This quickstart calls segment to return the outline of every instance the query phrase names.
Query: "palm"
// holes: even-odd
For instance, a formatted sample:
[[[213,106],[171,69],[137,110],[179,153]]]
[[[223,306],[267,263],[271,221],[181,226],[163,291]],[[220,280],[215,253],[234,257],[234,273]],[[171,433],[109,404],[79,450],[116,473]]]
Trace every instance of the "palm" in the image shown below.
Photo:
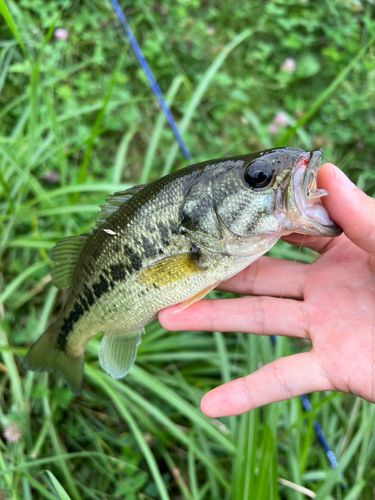
[[[369,400],[375,401],[375,377],[372,368],[375,364],[375,327],[374,323],[375,299],[375,259],[342,236],[337,240],[333,240],[324,248],[325,253],[310,266],[303,290],[304,302],[300,304],[306,316],[305,324],[306,332],[312,340],[313,348],[311,352],[315,357],[323,375],[327,377],[333,389],[351,393]]]

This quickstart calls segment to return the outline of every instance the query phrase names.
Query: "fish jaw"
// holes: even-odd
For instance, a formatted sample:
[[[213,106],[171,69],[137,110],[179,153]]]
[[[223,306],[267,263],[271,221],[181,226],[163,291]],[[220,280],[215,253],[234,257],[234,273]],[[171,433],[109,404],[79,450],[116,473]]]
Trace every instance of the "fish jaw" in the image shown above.
[[[285,234],[296,232],[309,235],[328,237],[336,237],[342,235],[342,230],[330,217],[320,199],[330,193],[323,189],[317,189],[316,180],[317,174],[322,164],[321,161],[323,151],[320,147],[319,149],[305,152],[298,160],[296,165],[291,175],[280,189],[277,203],[278,205],[278,213],[286,216],[285,226]]]

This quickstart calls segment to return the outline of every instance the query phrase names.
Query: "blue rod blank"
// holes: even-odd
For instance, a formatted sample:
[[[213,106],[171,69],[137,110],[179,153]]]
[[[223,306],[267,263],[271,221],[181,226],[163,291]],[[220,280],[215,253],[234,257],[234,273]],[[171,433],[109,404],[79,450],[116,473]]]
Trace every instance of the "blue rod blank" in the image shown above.
[[[139,61],[160,104],[168,120],[174,134],[186,159],[191,161],[192,156],[179,130],[172,113],[167,103],[166,102],[159,86],[135,37],[117,1],[118,0],[111,0],[115,10],[122,24]]]

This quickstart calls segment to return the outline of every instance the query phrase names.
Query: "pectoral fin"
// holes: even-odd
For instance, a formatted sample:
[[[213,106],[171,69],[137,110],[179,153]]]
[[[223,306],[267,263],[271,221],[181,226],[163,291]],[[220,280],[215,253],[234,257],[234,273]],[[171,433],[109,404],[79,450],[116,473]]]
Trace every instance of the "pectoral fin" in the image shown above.
[[[114,378],[117,379],[124,377],[128,372],[134,363],[136,358],[138,347],[142,340],[142,335],[145,331],[143,327],[142,329],[133,332],[129,332],[112,336],[104,335],[100,345],[99,358],[101,366],[104,370]]]
[[[140,279],[145,285],[152,286],[161,287],[181,281],[204,271],[206,268],[199,265],[199,253],[183,253],[166,258],[140,271]]]
[[[196,294],[192,297],[181,303],[178,306],[173,312],[173,314],[175,314],[189,307],[196,302],[200,300],[217,286],[222,282],[217,282],[207,287]]]

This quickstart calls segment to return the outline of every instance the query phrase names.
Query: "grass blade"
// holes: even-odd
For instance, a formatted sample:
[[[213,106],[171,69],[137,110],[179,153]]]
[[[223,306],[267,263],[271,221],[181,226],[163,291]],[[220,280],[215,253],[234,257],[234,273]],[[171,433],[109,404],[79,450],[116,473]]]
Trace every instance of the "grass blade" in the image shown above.
[[[123,136],[122,140],[119,145],[115,160],[113,176],[113,184],[118,185],[120,182],[122,173],[124,166],[125,161],[128,151],[129,145],[132,139],[137,131],[137,125],[133,125]],[[119,189],[116,185],[115,191],[119,191]]]
[[[142,408],[142,410],[152,415],[153,418],[158,422],[176,439],[189,448],[193,449],[198,458],[225,488],[228,489],[229,485],[225,472],[218,467],[215,463],[209,459],[202,449],[192,442],[189,436],[184,432],[169,418],[156,406],[152,404],[145,398],[139,395],[125,384],[113,379],[109,376],[105,374],[102,374],[110,385],[111,384],[116,392],[122,393],[131,399]],[[87,372],[90,376],[90,368],[94,369],[87,364],[84,366],[88,367]]]
[[[103,105],[99,112],[97,116],[92,130],[91,135],[88,141],[87,147],[78,175],[77,183],[80,184],[84,182],[86,178],[89,164],[91,159],[91,156],[96,138],[100,135],[101,126],[103,121],[106,109],[111,97],[114,88],[116,83],[119,72],[123,64],[125,58],[126,52],[124,51],[120,56],[117,63],[115,70],[113,74],[108,88],[107,93],[104,99]],[[79,198],[80,193],[78,191],[72,195],[71,200],[73,204],[77,203]]]
[[[3,17],[9,28],[13,34],[21,48],[25,54],[31,64],[31,60],[27,50],[22,40],[22,38],[18,28],[4,0],[0,0],[0,13]]]
[[[29,474],[23,471],[23,475],[27,480],[34,488],[36,490],[40,493],[41,497],[38,498],[46,498],[49,500],[57,500],[58,497],[52,494],[33,477]]]
[[[67,493],[61,484],[53,474],[51,471],[47,470],[46,472],[50,479],[59,496],[61,500],[71,500],[70,496]]]
[[[166,117],[162,109],[159,113],[155,127],[147,151],[140,179],[140,184],[148,182],[152,164],[160,138],[163,128],[166,122]],[[180,75],[173,80],[169,90],[168,91],[166,97],[166,101],[169,107],[173,102],[176,94],[183,80],[183,79]]]
[[[297,124],[293,127],[283,136],[281,140],[277,142],[276,147],[284,146],[300,127],[309,121],[313,117],[323,104],[335,91],[345,78],[365,54],[369,47],[373,45],[375,41],[375,35],[374,35],[343,70],[325,90],[321,93],[305,115],[299,120]]]
[[[317,492],[316,500],[325,500],[331,491],[335,484],[339,482],[341,474],[343,474],[353,457],[360,445],[363,437],[363,430],[364,429],[360,428],[351,443],[344,455],[341,457],[339,465],[336,469],[331,471],[331,473],[328,478]]]
[[[47,262],[42,262],[38,261],[24,271],[20,274],[8,285],[0,296],[0,304],[3,304],[12,294],[19,286],[19,285],[35,272],[47,265]]]
[[[112,400],[118,409],[121,415],[129,426],[147,462],[162,500],[170,500],[165,484],[159,470],[156,460],[140,429],[131,415],[124,405],[122,401],[116,393],[112,389],[101,373],[90,366],[89,370],[90,376],[95,380],[96,384],[104,390]]]
[[[226,449],[230,453],[234,454],[236,452],[236,448],[232,441],[215,427],[208,418],[204,416],[201,412],[194,407],[169,388],[159,380],[135,364],[128,375],[133,378],[139,383],[147,387],[154,392],[160,397],[164,399],[197,425]]]
[[[179,126],[181,134],[186,132],[194,113],[210,83],[217,72],[222,65],[226,58],[232,51],[236,47],[253,33],[251,29],[246,29],[240,33],[228,44],[224,47],[204,75],[201,81],[193,95],[186,110],[183,118]],[[178,151],[179,146],[176,141],[169,152],[162,174],[162,175],[166,175],[170,172]]]

